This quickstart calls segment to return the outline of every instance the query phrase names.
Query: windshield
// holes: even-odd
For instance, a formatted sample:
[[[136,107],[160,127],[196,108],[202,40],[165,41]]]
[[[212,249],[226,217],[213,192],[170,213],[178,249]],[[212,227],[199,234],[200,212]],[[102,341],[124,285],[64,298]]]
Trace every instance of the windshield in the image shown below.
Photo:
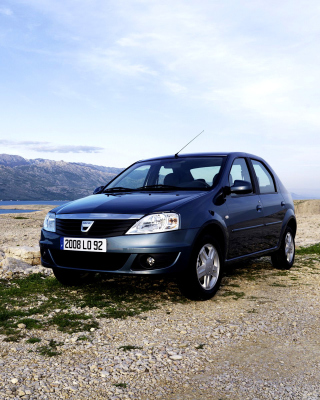
[[[121,174],[104,189],[104,191],[117,190],[145,190],[150,189],[157,190],[161,189],[170,190],[176,189],[185,190],[208,190],[214,187],[218,179],[219,174],[224,157],[192,157],[188,158],[183,158],[158,160],[146,162],[140,162],[135,164]]]

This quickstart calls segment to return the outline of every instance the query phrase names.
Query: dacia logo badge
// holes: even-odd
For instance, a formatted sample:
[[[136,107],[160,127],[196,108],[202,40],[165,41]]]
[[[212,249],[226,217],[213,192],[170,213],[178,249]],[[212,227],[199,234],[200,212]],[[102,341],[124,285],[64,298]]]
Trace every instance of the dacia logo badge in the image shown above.
[[[93,225],[94,221],[82,221],[81,228],[81,232],[86,232],[84,233],[88,232],[92,225]]]

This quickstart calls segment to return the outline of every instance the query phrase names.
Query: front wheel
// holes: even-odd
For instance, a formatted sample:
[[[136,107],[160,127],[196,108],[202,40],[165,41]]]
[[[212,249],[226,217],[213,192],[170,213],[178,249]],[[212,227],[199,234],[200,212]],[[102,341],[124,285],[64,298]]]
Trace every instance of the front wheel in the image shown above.
[[[192,254],[187,270],[182,272],[178,279],[179,287],[183,295],[192,300],[207,300],[214,296],[219,288],[222,276],[223,260],[219,244],[211,235],[204,235],[197,243]]]
[[[71,270],[60,268],[55,268],[57,267],[53,268],[52,268],[55,276],[58,281],[65,286],[79,286],[85,284],[91,283],[96,273],[75,270]]]
[[[272,263],[275,268],[282,269],[287,269],[287,270],[291,268],[294,262],[295,254],[295,244],[293,230],[289,227],[287,227],[284,233],[281,244],[279,250],[271,255]]]

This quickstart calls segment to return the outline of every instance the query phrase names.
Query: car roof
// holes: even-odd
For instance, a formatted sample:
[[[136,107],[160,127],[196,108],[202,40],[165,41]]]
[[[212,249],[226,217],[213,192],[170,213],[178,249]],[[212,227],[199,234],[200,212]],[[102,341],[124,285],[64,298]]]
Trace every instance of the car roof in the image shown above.
[[[157,160],[170,159],[184,158],[197,157],[202,157],[223,156],[244,157],[248,157],[262,160],[262,158],[255,155],[243,152],[209,152],[205,153],[192,153],[173,155],[161,156],[157,157],[140,160],[137,162],[144,162]]]

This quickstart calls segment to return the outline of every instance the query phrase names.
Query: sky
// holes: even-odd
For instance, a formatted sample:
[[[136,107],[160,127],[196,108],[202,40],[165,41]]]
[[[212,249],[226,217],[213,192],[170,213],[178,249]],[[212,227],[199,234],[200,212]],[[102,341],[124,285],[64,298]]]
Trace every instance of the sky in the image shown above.
[[[114,0],[0,0],[0,153],[15,154],[28,158],[46,158],[124,168],[136,160],[175,153],[202,130],[203,134],[187,147],[184,152],[244,151],[263,157],[277,173],[287,188],[295,193],[320,197],[320,23],[320,2],[313,0],[306,1],[214,0]]]

